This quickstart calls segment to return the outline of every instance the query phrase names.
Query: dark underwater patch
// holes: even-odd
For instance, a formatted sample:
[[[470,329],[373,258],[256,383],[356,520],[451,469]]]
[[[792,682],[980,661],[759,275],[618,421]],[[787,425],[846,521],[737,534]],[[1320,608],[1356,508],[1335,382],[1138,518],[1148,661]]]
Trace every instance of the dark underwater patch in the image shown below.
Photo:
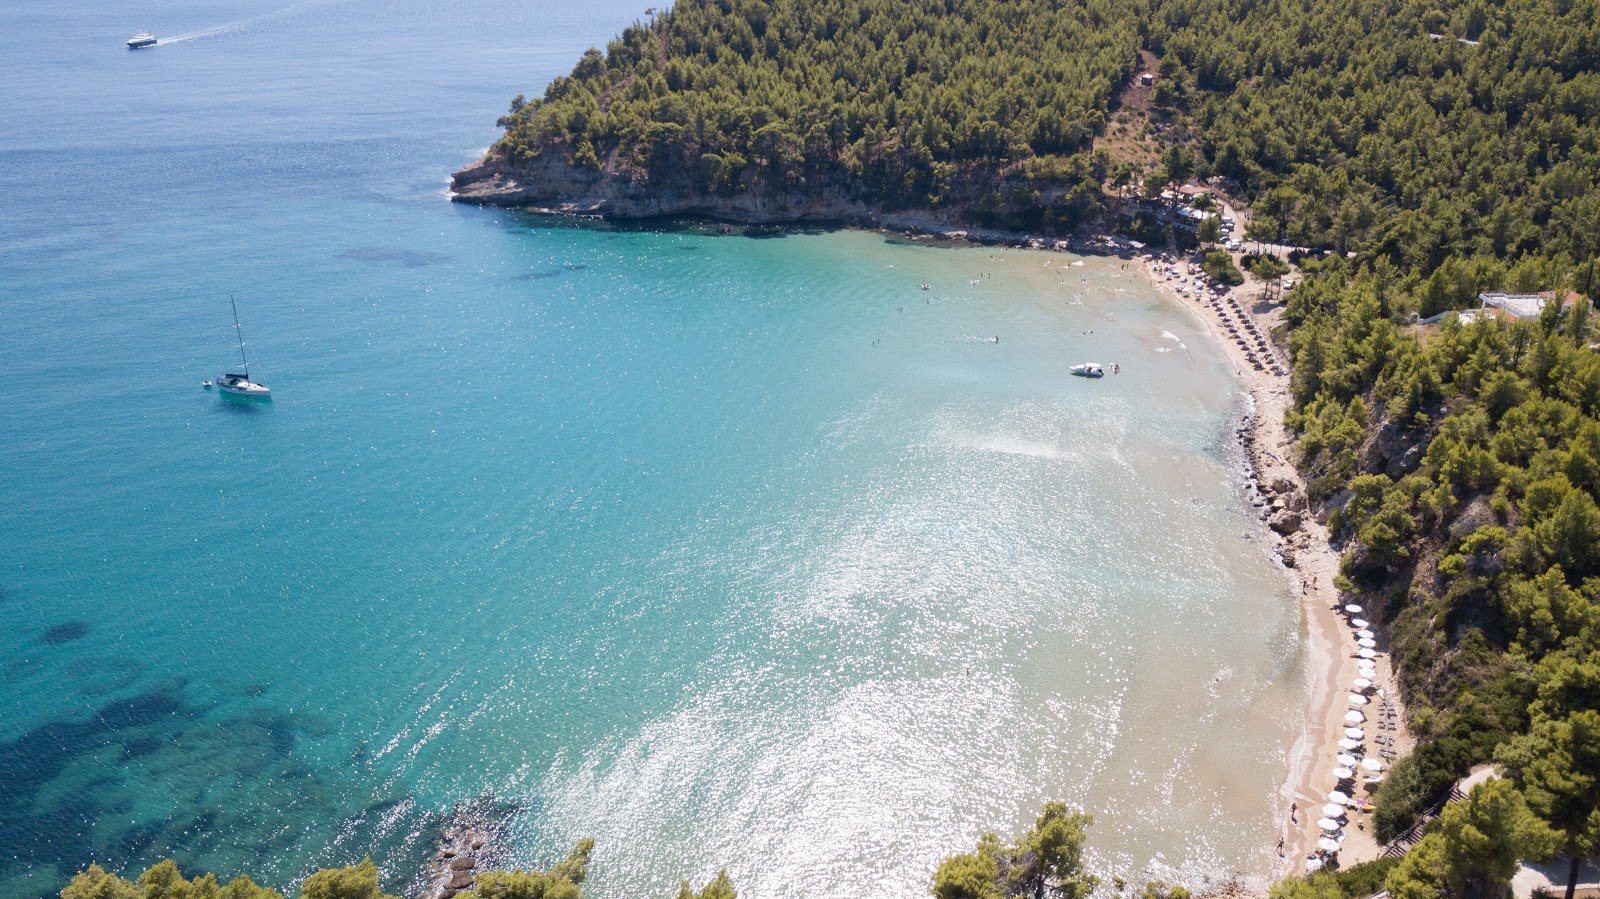
[[[782,226],[768,225],[751,225],[746,227],[740,232],[743,237],[754,239],[782,239],[788,237],[791,229]]]
[[[338,255],[342,258],[379,264],[395,263],[406,268],[416,268],[445,263],[451,261],[452,257],[439,253],[399,249],[371,247],[350,249]]]
[[[121,761],[125,763],[154,753],[163,745],[161,741],[155,738],[146,736],[141,736],[128,739],[123,742],[123,749]]]
[[[179,698],[171,692],[158,690],[109,703],[85,721],[59,720],[45,724],[12,741],[0,744],[0,780],[8,784],[6,795],[0,798],[0,809],[10,800],[27,803],[38,789],[59,775],[77,756],[94,752],[115,741],[110,736],[119,730],[148,726],[193,715],[185,710]]]
[[[75,641],[85,636],[89,630],[89,623],[82,621],[74,621],[52,627],[41,636],[41,642],[47,645],[59,645]]]
[[[293,721],[286,716],[278,715],[265,723],[270,745],[274,753],[280,756],[286,756],[292,754],[296,741],[296,732]]]
[[[587,265],[578,264],[578,265],[569,264],[561,268],[526,273],[515,277],[511,280],[522,281],[534,281],[552,279],[576,271],[587,269]]]
[[[45,723],[15,740],[0,742],[0,845],[10,854],[0,865],[0,882],[31,870],[55,869],[67,876],[94,861],[132,871],[163,857],[205,858],[221,851],[240,859],[262,879],[286,880],[303,873],[291,859],[303,851],[308,827],[329,838],[336,833],[356,857],[367,854],[388,859],[399,869],[420,871],[432,852],[429,824],[443,823],[438,813],[417,807],[413,796],[389,789],[369,792],[360,778],[331,777],[296,758],[299,739],[330,735],[335,729],[327,718],[266,707],[214,718],[212,709],[186,701],[180,681],[171,682]],[[172,801],[154,818],[139,799],[159,790]],[[48,899],[53,893],[19,895],[17,899]],[[370,761],[370,748],[351,761]]]
[[[223,414],[260,415],[268,414],[272,408],[272,404],[250,397],[241,397],[221,391],[218,396],[218,402],[208,407],[210,410]]]

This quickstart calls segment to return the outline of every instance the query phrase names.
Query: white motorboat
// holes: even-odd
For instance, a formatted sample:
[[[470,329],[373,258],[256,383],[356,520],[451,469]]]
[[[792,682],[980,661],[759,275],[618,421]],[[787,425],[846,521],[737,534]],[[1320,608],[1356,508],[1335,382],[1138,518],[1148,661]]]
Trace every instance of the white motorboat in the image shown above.
[[[248,360],[245,353],[241,327],[239,321],[236,302],[230,294],[230,303],[233,309],[236,330],[243,368],[243,374],[227,373],[220,375],[216,380],[216,386],[224,392],[238,396],[254,398],[271,398],[271,390],[265,385],[251,380]]]
[[[156,37],[146,32],[140,32],[126,42],[129,49],[140,49],[156,45],[159,41]]]
[[[1072,366],[1071,369],[1072,374],[1083,377],[1094,378],[1098,378],[1103,377],[1104,373],[1102,366],[1098,363],[1092,362],[1088,362]]]

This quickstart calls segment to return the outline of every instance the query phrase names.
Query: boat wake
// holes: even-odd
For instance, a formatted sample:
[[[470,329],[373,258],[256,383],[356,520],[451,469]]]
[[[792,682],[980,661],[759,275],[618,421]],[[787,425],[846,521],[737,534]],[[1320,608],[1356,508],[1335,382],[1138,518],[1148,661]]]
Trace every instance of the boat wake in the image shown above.
[[[259,26],[289,17],[306,10],[327,5],[345,0],[305,0],[280,9],[201,30],[161,39],[157,43],[158,47],[206,38],[246,32],[254,30]]]

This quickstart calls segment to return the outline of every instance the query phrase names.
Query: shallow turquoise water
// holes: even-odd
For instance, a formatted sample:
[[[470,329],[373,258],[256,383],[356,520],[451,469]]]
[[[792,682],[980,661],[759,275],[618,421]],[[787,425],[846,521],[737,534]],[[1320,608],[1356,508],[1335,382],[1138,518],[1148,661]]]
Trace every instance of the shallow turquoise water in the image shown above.
[[[444,202],[443,177],[493,138],[491,122],[511,93],[534,90],[643,10],[622,5],[351,3],[209,3],[171,10],[21,2],[0,10],[24,77],[0,79],[0,372],[0,839],[0,895],[44,896],[90,859],[127,869],[163,857],[288,885],[312,867],[376,854],[393,889],[409,884],[440,814],[456,800],[491,792],[523,805],[513,827],[516,859],[536,863],[585,833],[599,837],[594,896],[653,896],[727,864],[746,896],[918,896],[937,861],[987,829],[1014,830],[1051,796],[1094,811],[1096,862],[1111,870],[1191,879],[1264,872],[1275,831],[1272,800],[1304,693],[1294,605],[1241,498],[1227,432],[1242,400],[1190,319],[1110,260],[1070,268],[1066,255],[914,246],[855,231],[760,239],[696,230],[600,231]],[[233,360],[228,294],[238,297],[256,373],[275,390],[271,405],[234,404],[197,386]],[[1125,373],[1091,384],[1065,375],[1082,358],[1122,362]],[[133,54],[118,43],[137,29],[196,37]]]

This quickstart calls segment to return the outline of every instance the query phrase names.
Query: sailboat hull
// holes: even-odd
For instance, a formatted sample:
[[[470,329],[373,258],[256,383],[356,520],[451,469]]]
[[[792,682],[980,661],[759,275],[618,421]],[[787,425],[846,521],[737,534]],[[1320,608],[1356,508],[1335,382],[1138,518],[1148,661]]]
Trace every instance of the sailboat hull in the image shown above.
[[[217,379],[216,385],[221,391],[235,396],[255,398],[270,398],[271,392],[269,388],[264,385],[250,381],[245,377],[233,374],[224,374]]]

